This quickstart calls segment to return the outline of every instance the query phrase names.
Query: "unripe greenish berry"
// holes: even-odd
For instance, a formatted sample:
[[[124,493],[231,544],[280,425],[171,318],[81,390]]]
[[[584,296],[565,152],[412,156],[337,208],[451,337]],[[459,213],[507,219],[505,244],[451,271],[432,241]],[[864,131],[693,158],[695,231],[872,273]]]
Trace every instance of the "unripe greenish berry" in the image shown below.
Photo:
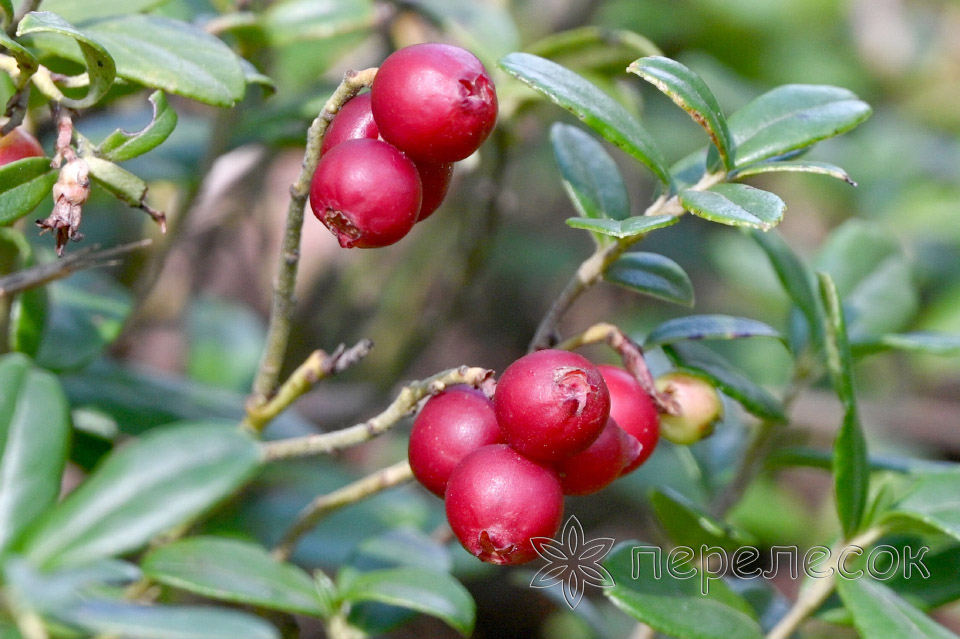
[[[703,379],[690,374],[679,372],[670,372],[656,379],[656,389],[666,395],[668,400],[678,406],[680,411],[677,415],[665,413],[660,415],[660,434],[666,439],[676,444],[692,444],[713,433],[714,425],[723,418],[723,403],[717,390],[708,382]]]

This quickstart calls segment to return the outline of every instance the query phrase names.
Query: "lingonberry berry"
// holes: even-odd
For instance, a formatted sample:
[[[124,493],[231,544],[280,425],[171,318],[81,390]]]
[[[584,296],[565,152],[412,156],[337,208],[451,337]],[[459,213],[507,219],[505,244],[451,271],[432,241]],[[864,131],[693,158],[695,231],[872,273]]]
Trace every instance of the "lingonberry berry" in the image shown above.
[[[337,238],[342,247],[373,248],[392,244],[407,234],[416,222],[421,202],[421,184],[414,164],[394,147],[380,140],[356,139],[342,142],[321,157],[311,183],[310,192],[310,204],[315,215]]]
[[[321,154],[325,153],[342,142],[354,139],[379,139],[379,130],[373,116],[370,106],[371,99],[369,93],[358,95],[344,103],[330,123],[324,134],[321,149]]]
[[[481,391],[465,386],[454,386],[432,397],[426,402],[414,421],[408,444],[408,458],[415,477],[426,489],[443,498],[448,478],[454,467],[469,453],[482,446],[502,442],[501,435],[495,416],[492,403]]]
[[[655,402],[642,387],[634,376],[624,369],[609,365],[597,365],[598,369],[601,373],[609,391],[611,404],[610,415],[625,432],[637,439],[640,446],[640,452],[633,462],[623,469],[622,474],[630,473],[646,461],[653,452],[659,439],[659,416]]]
[[[497,117],[497,98],[492,80],[481,62],[470,52],[455,46],[436,43],[424,43],[403,48],[388,56],[379,68],[371,88],[372,110],[382,137],[418,161],[431,162],[453,162],[464,159],[475,151],[491,133]]]
[[[14,129],[0,139],[0,166],[16,161],[30,157],[43,157],[45,154],[42,148],[36,139],[29,133],[21,127]]]
[[[370,93],[365,93],[355,97],[345,103],[331,122],[324,135],[321,147],[321,155],[343,142],[354,139],[380,139],[379,130],[372,114]],[[434,163],[414,161],[422,186],[422,199],[418,221],[423,220],[435,211],[443,201],[448,191],[453,173],[453,163]]]
[[[602,376],[593,364],[580,355],[566,351],[548,349],[529,354],[513,362],[501,375],[494,398],[497,419],[506,441],[519,452],[533,459],[553,463],[582,451],[595,441],[606,424],[610,409],[610,397]]]
[[[670,441],[679,444],[692,444],[711,434],[715,425],[723,416],[723,403],[716,389],[708,382],[693,375],[681,372],[671,372],[656,379],[656,388],[679,406],[680,413],[676,415],[662,414],[660,422],[662,436]]]
[[[613,418],[610,418],[596,440],[585,450],[561,461],[556,465],[564,495],[586,495],[594,493],[605,487],[621,475],[624,468],[633,463],[641,453],[641,447],[639,441],[619,427]]]
[[[471,553],[483,561],[498,564],[519,564],[538,557],[529,539],[541,536],[552,537],[559,528],[563,513],[563,494],[556,472],[551,468],[524,457],[507,445],[497,444],[479,448],[465,457],[455,468],[449,478],[445,495],[445,506],[448,523],[461,544]]]

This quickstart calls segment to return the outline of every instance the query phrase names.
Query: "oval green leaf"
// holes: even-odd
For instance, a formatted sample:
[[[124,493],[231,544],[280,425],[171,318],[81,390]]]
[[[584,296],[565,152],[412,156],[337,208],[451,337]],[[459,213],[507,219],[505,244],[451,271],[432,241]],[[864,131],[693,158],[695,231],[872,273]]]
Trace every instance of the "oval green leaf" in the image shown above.
[[[39,67],[39,62],[33,54],[22,45],[12,38],[4,31],[0,29],[0,46],[8,49],[15,58],[21,71],[35,72]]]
[[[635,74],[654,85],[676,104],[690,115],[695,122],[705,129],[711,141],[718,151],[724,166],[729,172],[734,167],[732,138],[725,117],[715,96],[703,80],[686,66],[672,59],[660,56],[651,56],[639,59],[628,66],[627,71]]]
[[[603,218],[621,220],[629,216],[630,211],[627,191],[618,166],[600,142],[579,128],[557,122],[552,126],[550,135],[557,164],[563,179],[563,186],[580,215],[589,218]]]
[[[69,406],[59,382],[55,376],[34,366],[27,357],[19,354],[11,354],[0,358],[0,462],[0,554],[15,540],[17,536],[55,503],[59,494],[62,476],[69,448],[70,432]]]
[[[475,621],[476,606],[469,592],[452,576],[434,571],[411,568],[397,568],[360,573],[350,572],[349,577],[340,584],[341,597],[348,602],[372,601],[410,609],[439,618],[466,637],[472,634]]]
[[[78,24],[86,21],[114,16],[147,11],[163,4],[169,0],[118,0],[110,2],[92,2],[88,0],[44,0],[43,5],[44,10],[55,13],[71,23]]]
[[[659,522],[674,544],[698,549],[702,546],[717,547],[733,551],[743,546],[754,545],[758,542],[748,534],[728,524],[716,520],[681,494],[667,487],[659,487],[651,492],[650,501]]]
[[[44,567],[74,565],[137,550],[159,533],[187,522],[233,492],[249,479],[259,466],[261,457],[257,443],[227,424],[207,424],[199,423],[151,431],[136,441],[110,454],[88,479],[59,506],[42,519],[22,548],[28,557]]]
[[[71,625],[77,626],[96,636],[123,637],[127,639],[242,639],[280,639],[279,633],[271,624],[254,615],[238,611],[198,606],[148,606],[122,602],[104,601],[86,601],[59,613],[57,617]]]
[[[49,159],[33,157],[12,162],[0,168],[0,225],[8,225],[28,214],[51,193],[52,186],[56,182],[58,175],[57,171],[51,168]]]
[[[605,280],[656,298],[690,307],[694,305],[694,292],[692,283],[688,275],[676,262],[660,254],[645,252],[631,252],[623,255],[607,269],[603,276]]]
[[[783,342],[783,337],[777,330],[762,322],[747,318],[715,314],[711,315],[692,315],[668,320],[655,327],[648,335],[645,341],[646,348],[680,341],[714,339],[726,340],[753,337],[773,337]]]
[[[14,18],[14,11],[11,0],[0,0],[0,13],[2,13],[2,20],[1,24],[5,27],[11,23]]]
[[[314,583],[309,575],[296,566],[278,561],[261,547],[247,542],[213,537],[195,537],[157,548],[147,555],[141,566],[145,576],[155,581],[209,598],[320,617],[327,613],[319,598]]]
[[[87,93],[83,98],[77,99],[62,97],[57,101],[68,107],[80,109],[87,108],[97,103],[107,92],[113,84],[117,71],[115,62],[102,43],[90,35],[78,29],[58,15],[48,11],[28,13],[20,22],[17,31],[18,36],[33,34],[53,34],[69,38],[75,45],[75,50],[80,54],[75,58],[78,62],[82,61],[87,69],[89,84]]]
[[[870,578],[856,579],[839,578],[837,582],[838,593],[846,608],[850,611],[855,626],[863,639],[902,639],[908,637],[912,639],[958,639],[956,635],[901,598],[893,591],[886,586]]]
[[[615,581],[615,587],[604,589],[604,594],[619,608],[632,617],[660,632],[679,639],[761,639],[763,635],[759,625],[754,619],[749,605],[720,580],[711,580],[707,595],[701,594],[701,576],[690,566],[676,566],[675,571],[691,574],[691,578],[681,579],[665,568],[669,565],[665,553],[653,553],[660,548],[635,541],[619,544],[603,562]],[[638,556],[638,571],[633,571],[634,550],[648,548],[652,552]]]
[[[899,350],[929,355],[948,356],[955,356],[960,355],[960,335],[921,331],[898,334],[890,334],[877,337],[869,337],[852,340],[851,347],[854,355],[865,355],[883,352],[891,350]]]
[[[617,238],[633,238],[675,224],[679,218],[668,215],[660,215],[656,216],[635,216],[621,220],[584,218],[570,218],[565,221],[567,225],[574,228],[589,230],[600,234]]]
[[[957,496],[960,492],[960,472],[952,471],[923,474],[919,475],[901,500],[892,507],[886,517],[887,521],[897,522],[905,520],[915,522],[960,540],[960,507]]]
[[[750,227],[765,230],[771,229],[781,221],[786,207],[782,200],[775,194],[741,184],[719,184],[706,191],[686,190],[680,192],[679,197],[681,205],[692,213],[707,220],[733,226]]]
[[[756,164],[735,172],[731,177],[738,179],[762,174],[778,172],[798,172],[824,175],[841,180],[853,186],[857,186],[857,184],[844,169],[831,163],[815,161],[781,161],[779,162],[764,162]]]
[[[571,112],[606,139],[647,166],[665,186],[671,187],[671,179],[667,164],[661,152],[650,135],[637,119],[611,97],[576,73],[551,61],[526,53],[517,52],[509,54],[500,60],[499,64],[502,68],[525,84],[544,95],[559,106]]]
[[[787,422],[786,414],[782,403],[765,389],[754,382],[732,367],[727,360],[701,344],[693,342],[678,342],[664,347],[664,351],[679,368],[684,371],[707,380],[724,393],[738,402],[750,413],[762,418],[778,422]]]
[[[112,162],[122,162],[140,156],[158,146],[168,138],[176,126],[177,120],[177,114],[169,105],[163,92],[157,90],[148,98],[153,108],[153,116],[150,123],[140,131],[130,133],[119,128],[105,138],[97,148],[97,154],[101,157]]]
[[[844,133],[866,120],[872,112],[871,108],[848,90],[830,86],[793,84],[778,87],[760,96],[729,117],[729,126],[735,145],[736,167],[742,167],[809,147],[819,141]]]
[[[820,293],[826,313],[825,346],[827,365],[834,388],[845,410],[844,418],[835,438],[833,468],[838,515],[845,535],[850,538],[858,531],[862,523],[869,493],[870,471],[865,438],[860,424],[853,382],[852,367],[852,358],[848,341],[844,315],[836,285],[827,273],[818,273]]]
[[[90,175],[94,180],[117,198],[127,204],[136,207],[142,204],[148,189],[146,182],[136,175],[109,161],[94,157],[85,158],[89,168]]]
[[[102,45],[116,62],[116,75],[133,83],[179,95],[208,104],[225,107],[232,106],[243,97],[246,85],[244,71],[238,57],[225,43],[198,27],[185,22],[154,15],[135,14],[111,18],[88,25],[83,31]],[[80,51],[72,42],[59,39],[42,42],[43,46],[68,59],[79,61]]]
[[[16,296],[10,310],[9,345],[12,350],[34,358],[39,351],[46,320],[48,304],[48,295],[45,287],[37,287],[22,292]]]

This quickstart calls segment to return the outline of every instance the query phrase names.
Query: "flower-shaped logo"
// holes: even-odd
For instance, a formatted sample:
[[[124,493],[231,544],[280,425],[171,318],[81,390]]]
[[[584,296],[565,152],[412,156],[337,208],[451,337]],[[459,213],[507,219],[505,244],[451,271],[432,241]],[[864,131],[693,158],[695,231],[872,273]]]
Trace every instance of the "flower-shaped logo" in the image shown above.
[[[537,554],[548,563],[535,574],[530,585],[535,588],[547,588],[561,585],[563,597],[568,606],[573,610],[580,603],[587,585],[603,588],[608,588],[615,585],[614,579],[599,562],[609,553],[616,541],[611,538],[598,538],[589,541],[585,540],[583,528],[575,516],[570,516],[565,523],[558,540],[547,537],[534,537],[530,540]]]

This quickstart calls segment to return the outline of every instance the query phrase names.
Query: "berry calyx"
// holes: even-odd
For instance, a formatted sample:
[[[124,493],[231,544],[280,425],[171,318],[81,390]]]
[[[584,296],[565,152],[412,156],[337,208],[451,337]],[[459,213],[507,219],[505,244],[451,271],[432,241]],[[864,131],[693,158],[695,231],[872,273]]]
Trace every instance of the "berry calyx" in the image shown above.
[[[371,109],[371,100],[369,92],[352,98],[343,105],[331,122],[323,137],[321,148],[321,155],[344,141],[356,139],[380,139],[380,134]],[[422,186],[422,198],[420,212],[417,221],[421,221],[433,213],[442,203],[448,191],[453,173],[453,163],[434,163],[414,161]]]
[[[459,47],[437,43],[424,43],[403,48],[388,56],[378,70],[371,88],[372,110],[382,137],[417,161],[437,163],[454,162],[468,157],[487,139],[495,124],[498,105],[494,85],[482,63],[471,53]]]
[[[718,392],[709,382],[690,374],[679,372],[672,372],[659,377],[656,381],[657,389],[680,407],[679,415],[663,414],[660,419],[661,433],[668,441],[679,444],[692,444],[711,434],[715,425],[723,416],[723,404]]]
[[[21,127],[17,127],[2,137],[0,137],[0,166],[16,161],[30,157],[43,157],[45,154],[38,141],[29,133]]]
[[[606,424],[610,409],[610,397],[602,376],[595,366],[582,356],[566,351],[549,349],[532,353],[520,358],[507,367],[498,382],[494,403],[497,419],[507,443],[525,456],[541,461],[554,463],[584,450],[595,441]]]
[[[379,139],[379,131],[370,106],[371,101],[369,93],[358,95],[344,103],[332,120],[323,136],[321,147],[321,155],[344,141],[356,139]]]
[[[655,402],[643,388],[634,376],[624,369],[609,365],[597,365],[598,369],[602,375],[610,393],[611,406],[610,415],[625,432],[635,438],[640,446],[640,452],[633,462],[623,469],[622,474],[628,474],[645,462],[653,452],[659,439],[660,427],[660,419]]]
[[[488,563],[514,565],[530,561],[538,557],[530,539],[538,536],[552,537],[560,527],[563,513],[563,495],[558,477],[553,469],[522,456],[507,445],[495,444],[480,448],[469,454],[455,467],[448,480],[445,498],[445,508],[449,525],[460,542],[471,554]]]
[[[467,386],[454,386],[432,397],[426,402],[414,421],[408,444],[408,458],[415,477],[426,489],[443,498],[449,476],[454,468],[466,455],[483,446],[501,442],[501,434],[495,416],[492,402],[480,391]]]
[[[392,146],[379,140],[355,139],[340,143],[321,157],[311,183],[310,192],[310,205],[315,215],[337,238],[342,247],[372,248],[385,246],[396,242],[408,233],[415,223],[419,213],[422,194],[420,180],[413,162]]]
[[[623,469],[634,462],[641,453],[641,447],[639,441],[619,427],[613,418],[609,418],[596,441],[585,450],[559,462],[556,466],[560,479],[564,495],[587,495],[597,492],[611,483],[623,473]]]

